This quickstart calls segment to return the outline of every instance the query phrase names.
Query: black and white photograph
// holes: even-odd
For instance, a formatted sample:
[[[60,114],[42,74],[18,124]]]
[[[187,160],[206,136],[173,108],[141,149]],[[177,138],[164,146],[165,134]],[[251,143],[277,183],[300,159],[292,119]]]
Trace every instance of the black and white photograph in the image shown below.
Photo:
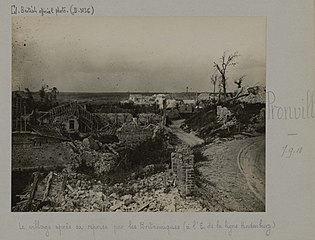
[[[265,212],[266,198],[266,117],[266,17],[223,17],[218,16],[192,17],[118,16],[82,17],[66,17],[13,16],[11,20],[12,55],[11,102],[11,212]]]

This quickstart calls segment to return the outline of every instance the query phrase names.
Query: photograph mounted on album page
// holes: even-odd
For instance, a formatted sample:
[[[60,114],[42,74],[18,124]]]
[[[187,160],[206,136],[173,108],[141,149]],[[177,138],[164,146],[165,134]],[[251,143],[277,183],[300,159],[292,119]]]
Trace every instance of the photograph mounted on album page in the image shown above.
[[[1,39],[2,61],[1,99],[1,122],[4,127],[1,136],[1,208],[2,222],[1,234],[7,239],[103,239],[107,238],[124,239],[192,239],[208,239],[212,237],[223,239],[312,239],[313,233],[314,162],[315,72],[315,2],[310,0],[302,2],[288,1],[285,5],[280,2],[253,1],[245,3],[240,1],[162,1],[158,3],[151,1],[126,2],[120,1],[74,2],[52,3],[44,1],[26,4],[7,2],[2,10]]]

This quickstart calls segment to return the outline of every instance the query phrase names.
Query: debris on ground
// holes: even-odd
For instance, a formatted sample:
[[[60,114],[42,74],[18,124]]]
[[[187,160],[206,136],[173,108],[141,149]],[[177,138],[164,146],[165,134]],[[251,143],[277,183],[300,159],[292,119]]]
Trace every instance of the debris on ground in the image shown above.
[[[125,183],[118,183],[111,185],[95,180],[84,174],[64,171],[60,172],[54,172],[46,175],[44,179],[38,183],[37,190],[35,195],[32,200],[31,211],[50,211],[67,212],[71,211],[78,212],[102,212],[106,211],[117,212],[132,212],[149,211],[153,212],[158,211],[172,212],[177,211],[206,211],[207,209],[203,208],[199,200],[192,197],[186,198],[181,196],[178,190],[174,185],[174,176],[168,171],[158,173],[146,178],[141,179],[131,180]],[[12,210],[17,211],[24,208],[24,204],[29,203],[23,201]],[[23,197],[27,199],[31,193],[26,193]],[[50,185],[49,192],[47,195],[47,186]]]

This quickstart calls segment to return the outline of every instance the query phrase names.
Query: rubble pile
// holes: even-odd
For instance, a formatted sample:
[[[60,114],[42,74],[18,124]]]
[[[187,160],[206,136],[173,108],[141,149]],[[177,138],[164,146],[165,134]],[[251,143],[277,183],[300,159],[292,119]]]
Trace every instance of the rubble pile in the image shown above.
[[[203,138],[208,142],[210,142],[218,138],[222,138],[232,137],[238,134],[251,134],[255,135],[257,133],[264,132],[265,128],[265,104],[259,102],[255,103],[247,102],[239,102],[235,104],[226,103],[222,105],[210,105],[206,108],[202,110],[197,112],[192,116],[188,119],[187,119],[183,125],[183,129],[186,131],[196,131],[199,136]]]
[[[154,114],[140,114],[139,119],[135,118],[129,122],[125,122],[115,133],[119,140],[113,143],[100,140],[96,133],[82,136],[77,140],[66,141],[59,144],[68,151],[69,161],[58,169],[34,170],[33,176],[17,197],[17,203],[11,210],[16,211],[83,212],[118,212],[163,211],[167,212],[190,211],[206,211],[199,200],[193,196],[191,187],[187,184],[191,179],[193,171],[193,155],[188,146],[181,146],[177,149],[182,155],[182,162],[178,161],[177,173],[168,168],[171,162],[171,152],[174,148],[169,143],[169,135],[160,124],[154,124],[158,120]]]
[[[180,194],[178,190],[174,185],[174,176],[169,170],[164,172],[158,173],[146,178],[126,181],[126,183],[118,183],[111,185],[106,184],[91,178],[88,175],[75,173],[68,169],[58,173],[54,172],[49,174],[38,184],[37,191],[33,200],[31,211],[50,211],[67,212],[71,211],[78,212],[102,212],[106,211],[115,212],[131,212],[150,211],[154,212],[159,211],[171,212],[178,211],[206,211],[198,200],[193,197],[187,198],[183,198]],[[48,197],[43,197],[48,186],[49,192]],[[29,193],[26,193],[25,198],[29,197]],[[13,211],[18,209],[16,207]]]
[[[225,124],[232,115],[231,111],[226,108],[228,107],[217,106],[217,120],[222,123]]]
[[[108,147],[105,149],[102,143],[96,140],[91,137],[88,138],[84,138],[82,142],[77,140],[73,142],[64,142],[63,144],[67,146],[70,150],[70,160],[73,168],[78,169],[81,167],[87,167],[87,169],[91,169],[93,173],[97,176],[101,176],[105,173],[111,170],[111,169],[115,164],[118,158],[118,154],[114,152],[109,152]]]
[[[265,87],[259,86],[254,86],[256,87],[251,87],[247,88],[247,93],[249,93],[249,95],[242,98],[241,101],[247,103],[255,104],[256,103],[265,103],[266,101],[266,91]]]

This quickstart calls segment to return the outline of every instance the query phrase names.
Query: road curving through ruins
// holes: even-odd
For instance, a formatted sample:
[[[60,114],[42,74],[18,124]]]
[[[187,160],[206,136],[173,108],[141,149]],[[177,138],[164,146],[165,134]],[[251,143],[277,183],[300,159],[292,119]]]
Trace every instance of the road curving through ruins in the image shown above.
[[[173,124],[169,126],[169,128],[173,134],[174,133],[177,137],[177,138],[181,140],[182,142],[191,147],[193,147],[197,145],[200,145],[204,143],[204,140],[196,136],[195,134],[186,132],[182,129],[180,127],[184,120],[182,119],[180,120],[176,120],[171,123]]]
[[[254,137],[248,137],[240,135],[236,135],[231,139],[222,139],[213,143],[206,144],[200,148],[201,152],[204,157],[201,161],[197,162],[195,166],[198,173],[202,189],[204,194],[208,195],[209,211],[248,212],[265,212],[264,196],[265,176],[265,159],[264,153],[265,135]]]
[[[241,149],[237,157],[238,166],[240,170],[245,177],[248,185],[250,189],[259,200],[265,205],[265,139],[255,139],[252,143],[248,144]]]

